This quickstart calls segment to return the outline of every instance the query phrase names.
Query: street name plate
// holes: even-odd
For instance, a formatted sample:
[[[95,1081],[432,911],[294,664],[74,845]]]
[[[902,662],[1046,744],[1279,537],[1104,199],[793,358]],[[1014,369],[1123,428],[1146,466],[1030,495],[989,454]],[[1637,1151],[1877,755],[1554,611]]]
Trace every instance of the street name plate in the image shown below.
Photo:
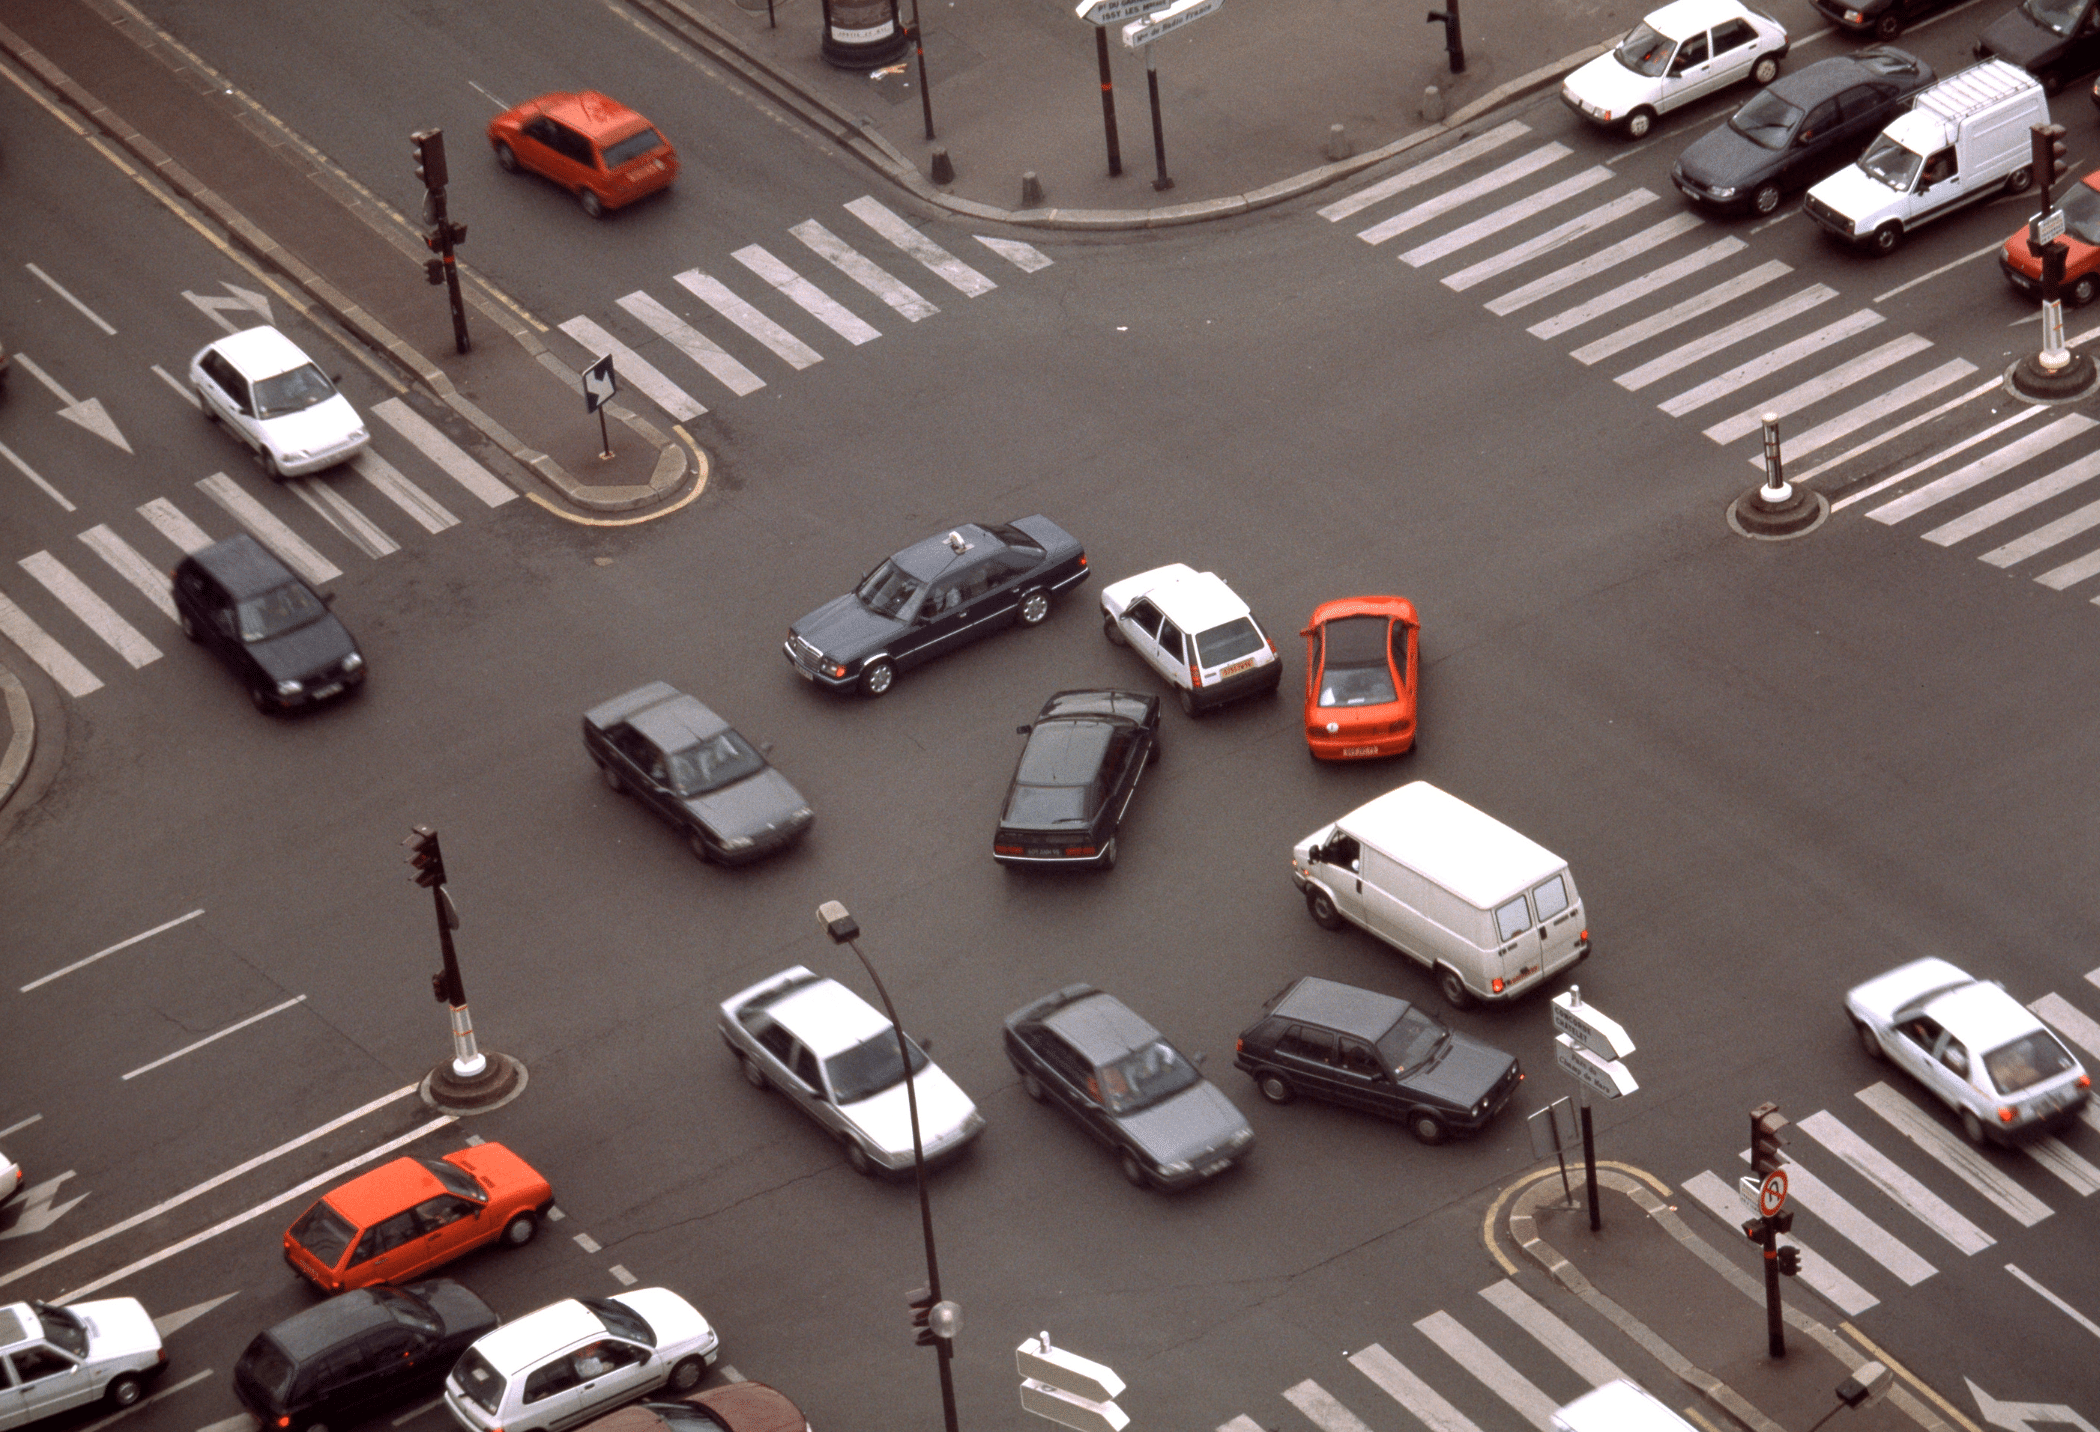
[[[1605,1061],[1621,1060],[1635,1051],[1635,1046],[1620,1025],[1592,1005],[1576,1003],[1576,996],[1571,992],[1564,992],[1551,1000],[1551,1015],[1554,1028]]]
[[[1081,0],[1075,10],[1081,20],[1099,26],[1119,24],[1151,14],[1168,6],[1174,0]]]
[[[1139,48],[1186,24],[1215,12],[1222,7],[1223,0],[1176,0],[1172,5],[1144,18],[1132,21],[1123,27],[1122,36],[1126,47]]]
[[[2036,242],[2042,244],[2050,243],[2061,237],[2065,230],[2065,215],[2061,209],[2051,209],[2036,222]]]
[[[1555,1055],[1558,1066],[1586,1087],[1608,1098],[1616,1098],[1636,1092],[1639,1087],[1632,1074],[1619,1062],[1600,1059],[1564,1034],[1556,1035]]]

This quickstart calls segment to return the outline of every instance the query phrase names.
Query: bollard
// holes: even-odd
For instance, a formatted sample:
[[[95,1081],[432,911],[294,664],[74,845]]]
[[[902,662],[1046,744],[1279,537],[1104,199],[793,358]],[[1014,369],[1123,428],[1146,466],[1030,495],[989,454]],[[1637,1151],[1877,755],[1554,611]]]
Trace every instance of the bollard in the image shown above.
[[[932,182],[938,185],[953,183],[955,176],[955,172],[948,153],[944,147],[937,147],[932,151],[931,168]]]
[[[1328,161],[1338,162],[1351,156],[1354,151],[1343,124],[1335,123],[1330,126],[1325,152]]]
[[[1421,116],[1425,121],[1440,122],[1445,116],[1445,105],[1440,89],[1433,84],[1425,88],[1420,110]]]
[[[1779,417],[1777,413],[1768,412],[1761,415],[1767,482],[1758,490],[1758,499],[1768,506],[1776,507],[1789,503],[1794,495],[1792,486],[1784,479],[1779,434]]]
[[[1043,192],[1037,173],[1033,171],[1025,171],[1022,177],[1021,186],[1021,208],[1029,209],[1042,207],[1044,201]]]
[[[1729,507],[1726,521],[1739,535],[1760,540],[1781,540],[1806,534],[1819,526],[1829,513],[1829,502],[1818,492],[1789,483],[1784,476],[1779,429],[1780,414],[1768,411],[1759,415],[1763,431],[1763,460],[1766,472],[1765,482],[1742,493]]]

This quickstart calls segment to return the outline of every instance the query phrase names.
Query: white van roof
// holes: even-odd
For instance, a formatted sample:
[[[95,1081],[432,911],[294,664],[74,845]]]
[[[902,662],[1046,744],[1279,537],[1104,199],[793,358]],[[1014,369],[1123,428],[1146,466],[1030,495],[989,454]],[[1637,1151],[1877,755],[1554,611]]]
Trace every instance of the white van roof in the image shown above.
[[[1920,93],[1913,103],[1912,110],[1933,113],[1950,122],[1959,120],[2015,95],[2038,90],[2040,84],[2033,76],[2003,60],[1993,59],[1985,61],[1944,79]]]
[[[1621,1379],[1605,1384],[1555,1412],[1550,1422],[1556,1432],[1694,1432],[1693,1425],[1629,1380]]]
[[[1503,823],[1425,781],[1416,781],[1381,796],[1342,817],[1340,827],[1439,883],[1477,907],[1487,908],[1565,866],[1565,861]]]

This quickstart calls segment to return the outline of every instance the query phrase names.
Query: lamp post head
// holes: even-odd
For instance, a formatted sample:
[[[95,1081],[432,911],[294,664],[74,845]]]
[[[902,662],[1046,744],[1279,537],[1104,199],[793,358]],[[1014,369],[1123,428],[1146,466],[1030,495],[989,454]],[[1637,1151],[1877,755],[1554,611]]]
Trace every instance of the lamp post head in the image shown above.
[[[860,932],[859,926],[842,903],[834,900],[825,902],[817,908],[816,917],[820,926],[835,943],[846,943],[856,939]]]

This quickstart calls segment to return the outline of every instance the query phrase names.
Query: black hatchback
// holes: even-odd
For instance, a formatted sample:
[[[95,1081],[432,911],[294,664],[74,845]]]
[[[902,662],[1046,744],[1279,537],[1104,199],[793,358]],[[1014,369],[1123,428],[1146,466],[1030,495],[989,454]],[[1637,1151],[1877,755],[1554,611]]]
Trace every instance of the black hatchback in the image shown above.
[[[1234,1065],[1251,1075],[1265,1098],[1283,1104],[1299,1096],[1322,1099],[1403,1121],[1423,1144],[1440,1144],[1452,1133],[1478,1131],[1509,1103],[1524,1075],[1515,1057],[1447,1027],[1437,1017],[1402,999],[1307,975],[1271,1001],[1268,1013],[1240,1035]]]
[[[172,571],[172,593],[183,634],[216,654],[244,685],[258,710],[274,714],[307,706],[359,688],[368,675],[359,645],[329,609],[332,598],[318,593],[250,535],[241,534],[188,554]]]
[[[1688,146],[1672,169],[1672,179],[1680,191],[1700,206],[1718,211],[1774,212],[1785,192],[1806,188],[1856,158],[1883,126],[1937,78],[1930,65],[1902,50],[1876,44],[1848,56],[1830,58],[1781,76],[1752,97],[1726,123]]]
[[[1071,690],[1056,693],[1046,701],[1034,722],[1016,728],[1028,738],[1011,782],[993,842],[993,857],[1003,864],[1111,869],[1116,861],[1118,828],[1145,768],[1159,759],[1159,700],[1154,696],[1109,690]]]
[[[453,1280],[438,1278],[396,1287],[379,1286],[343,1292],[256,1335],[234,1366],[233,1379],[236,1398],[268,1428],[347,1427],[441,1384],[456,1361],[475,1340],[497,1327],[501,1319],[476,1295]]]

